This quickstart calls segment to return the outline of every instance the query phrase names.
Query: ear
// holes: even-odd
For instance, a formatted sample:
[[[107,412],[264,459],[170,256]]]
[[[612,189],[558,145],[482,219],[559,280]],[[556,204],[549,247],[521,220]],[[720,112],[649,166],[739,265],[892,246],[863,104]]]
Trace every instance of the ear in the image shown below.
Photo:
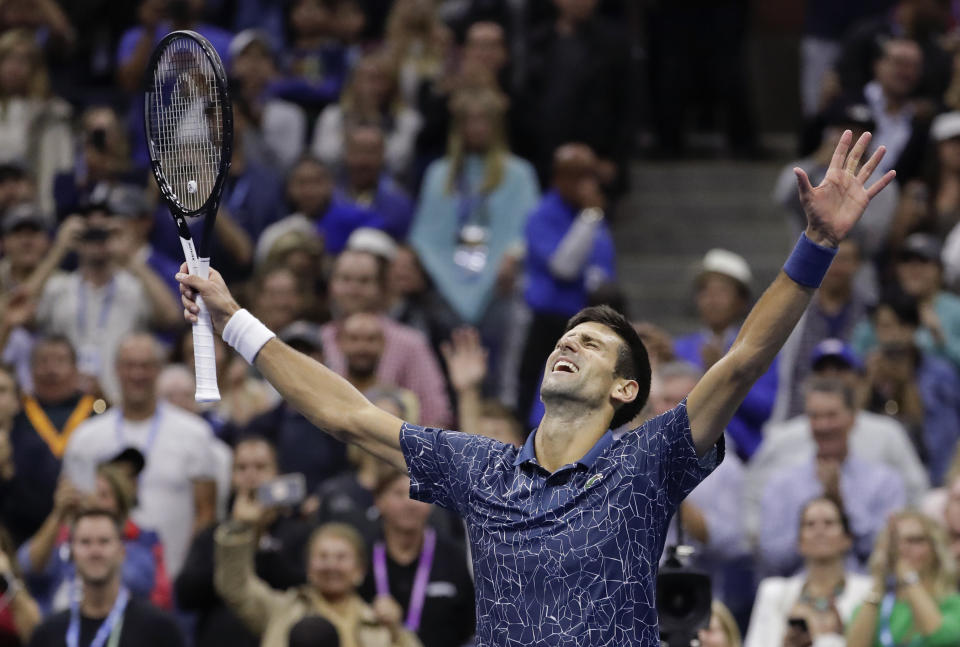
[[[638,395],[639,391],[639,386],[637,380],[622,378],[618,378],[615,382],[611,394],[611,398],[622,405],[634,401]]]

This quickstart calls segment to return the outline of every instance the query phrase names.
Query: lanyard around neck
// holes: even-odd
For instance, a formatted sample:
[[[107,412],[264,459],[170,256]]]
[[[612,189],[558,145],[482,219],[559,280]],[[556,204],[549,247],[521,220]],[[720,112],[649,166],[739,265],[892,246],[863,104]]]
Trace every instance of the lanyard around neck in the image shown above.
[[[150,429],[146,441],[140,450],[146,460],[157,437],[161,416],[161,412],[160,403],[158,402],[154,413],[151,419]],[[124,422],[124,417],[123,410],[118,407],[115,429],[115,434],[119,449],[121,451],[128,446],[123,430]]]
[[[98,339],[105,329],[116,291],[116,282],[115,277],[112,277],[106,287],[106,293],[103,299],[98,317],[97,328],[96,332]],[[86,340],[87,311],[87,288],[86,281],[81,278],[78,292],[77,321],[77,327],[79,335],[82,339]]]
[[[426,591],[436,547],[436,532],[428,527],[424,532],[423,546],[420,555],[409,602],[407,618],[404,626],[409,630],[414,632],[418,630],[421,620],[426,596]],[[390,595],[387,571],[386,548],[384,542],[379,542],[374,546],[373,557],[373,564],[376,587],[378,595]]]
[[[123,622],[122,618],[129,599],[129,591],[122,586],[116,600],[108,615],[97,631],[89,647],[104,647],[109,637],[112,647],[118,644]],[[75,580],[75,592],[71,595],[70,610],[70,619],[66,635],[66,641],[67,647],[79,647],[80,623],[79,598],[79,581]]]

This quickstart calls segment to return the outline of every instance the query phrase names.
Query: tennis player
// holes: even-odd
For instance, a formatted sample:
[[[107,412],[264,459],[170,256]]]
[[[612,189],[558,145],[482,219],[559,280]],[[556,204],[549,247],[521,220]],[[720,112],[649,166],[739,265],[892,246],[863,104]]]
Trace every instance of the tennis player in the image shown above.
[[[409,471],[412,497],[457,511],[467,522],[475,575],[478,645],[485,647],[660,646],[654,582],[668,522],[684,497],[723,459],[723,429],[757,377],[765,371],[806,308],[834,256],[837,245],[860,218],[870,199],[894,178],[892,170],[868,188],[864,186],[885,153],[881,146],[860,170],[859,165],[871,138],[866,132],[851,149],[852,133],[844,132],[823,182],[815,189],[802,169],[794,169],[809,225],[778,276],[756,304],[727,355],[714,365],[678,407],[622,434],[611,431],[633,420],[648,396],[651,371],[643,344],[625,319],[608,308],[588,308],[574,317],[545,365],[541,395],[546,409],[543,420],[520,450],[489,438],[411,425],[373,406],[344,379],[277,340],[272,332],[234,301],[218,273],[212,271],[209,281],[178,273],[187,320],[195,320],[198,292],[209,308],[215,330],[270,381],[283,397],[325,431]]]

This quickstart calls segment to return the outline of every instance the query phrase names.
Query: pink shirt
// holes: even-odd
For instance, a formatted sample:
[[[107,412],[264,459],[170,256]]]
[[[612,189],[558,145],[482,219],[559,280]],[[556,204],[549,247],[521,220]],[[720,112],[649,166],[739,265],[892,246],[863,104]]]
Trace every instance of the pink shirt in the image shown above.
[[[420,332],[408,326],[396,322],[385,316],[381,316],[384,336],[384,350],[377,368],[377,382],[407,389],[415,393],[419,399],[422,425],[447,428],[452,424],[453,418],[444,376],[439,363],[425,336]],[[322,325],[321,331],[325,364],[328,368],[341,375],[346,375],[346,360],[337,343],[338,321]]]

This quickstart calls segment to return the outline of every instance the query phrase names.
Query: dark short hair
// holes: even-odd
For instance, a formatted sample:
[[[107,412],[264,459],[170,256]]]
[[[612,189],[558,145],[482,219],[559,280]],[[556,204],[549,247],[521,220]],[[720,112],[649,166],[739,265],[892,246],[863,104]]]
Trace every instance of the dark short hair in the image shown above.
[[[35,340],[32,346],[29,356],[31,367],[35,361],[36,355],[40,348],[47,346],[57,345],[67,347],[72,363],[76,365],[77,361],[76,350],[69,338],[61,334],[50,334],[41,336]]]
[[[906,293],[901,289],[892,289],[885,292],[877,304],[872,310],[871,315],[875,316],[877,312],[884,307],[889,308],[897,319],[900,324],[916,328],[920,326],[920,313],[919,304],[916,298]]]
[[[72,542],[75,531],[81,520],[88,518],[105,518],[111,521],[117,533],[118,540],[123,541],[123,523],[118,515],[111,511],[103,508],[95,507],[83,508],[77,513],[71,526],[70,538]]]
[[[839,520],[845,536],[852,538],[853,536],[849,518],[846,513],[841,502],[832,496],[828,495],[821,495],[807,501],[802,507],[799,518],[800,528],[802,528],[804,518],[809,508],[814,504],[820,502],[827,502],[835,506],[838,512]]]
[[[598,323],[611,329],[623,342],[619,350],[614,373],[619,377],[636,381],[639,387],[637,395],[633,401],[623,404],[615,411],[610,428],[617,428],[627,423],[639,414],[648,399],[651,381],[651,368],[647,351],[639,335],[624,315],[608,306],[600,305],[582,309],[568,321],[564,333],[583,323]]]
[[[236,453],[237,448],[244,444],[262,444],[268,447],[272,459],[276,468],[279,469],[279,462],[278,453],[276,445],[271,439],[264,435],[256,432],[248,431],[243,431],[236,440],[233,446],[233,452]]]
[[[803,386],[804,398],[815,392],[818,393],[828,393],[840,396],[845,406],[851,411],[857,411],[857,406],[856,395],[852,387],[848,383],[837,377],[817,375],[815,374],[807,378]]]

